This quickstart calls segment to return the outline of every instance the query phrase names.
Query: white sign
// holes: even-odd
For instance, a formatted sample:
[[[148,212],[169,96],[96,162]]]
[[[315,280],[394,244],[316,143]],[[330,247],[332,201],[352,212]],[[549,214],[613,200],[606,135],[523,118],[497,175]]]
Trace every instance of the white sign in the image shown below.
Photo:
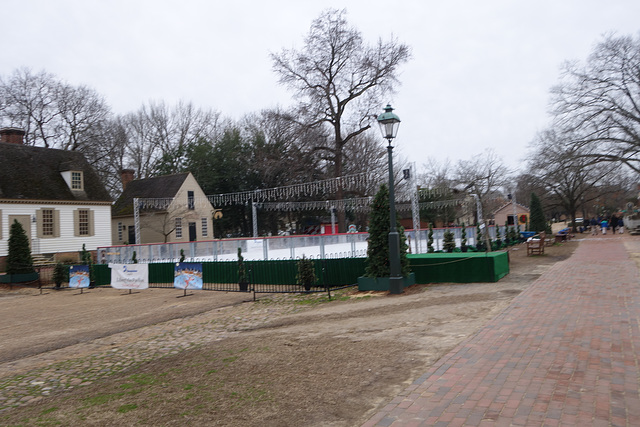
[[[111,287],[118,289],[146,289],[149,287],[148,272],[148,264],[109,264],[111,271]]]

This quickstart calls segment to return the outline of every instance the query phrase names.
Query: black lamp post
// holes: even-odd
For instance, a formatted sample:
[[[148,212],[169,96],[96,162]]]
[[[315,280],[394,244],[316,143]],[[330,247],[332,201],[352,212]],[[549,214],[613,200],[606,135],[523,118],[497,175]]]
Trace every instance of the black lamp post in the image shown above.
[[[399,294],[403,292],[400,256],[400,244],[399,235],[397,230],[394,188],[394,180],[392,150],[393,150],[392,141],[396,136],[399,127],[400,121],[399,117],[392,112],[393,108],[388,104],[384,109],[385,112],[377,117],[383,138],[387,139],[388,143],[389,185],[390,218],[389,249],[390,275],[389,280],[390,294]]]

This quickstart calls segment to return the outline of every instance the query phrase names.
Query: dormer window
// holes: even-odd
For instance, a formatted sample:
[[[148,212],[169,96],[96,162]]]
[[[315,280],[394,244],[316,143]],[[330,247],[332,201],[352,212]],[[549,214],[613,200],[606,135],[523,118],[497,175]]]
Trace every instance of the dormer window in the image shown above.
[[[68,187],[73,191],[84,191],[84,178],[83,171],[71,170],[67,170],[60,172]]]
[[[84,189],[83,182],[83,175],[81,171],[72,171],[71,174],[71,189],[74,190],[82,190]]]

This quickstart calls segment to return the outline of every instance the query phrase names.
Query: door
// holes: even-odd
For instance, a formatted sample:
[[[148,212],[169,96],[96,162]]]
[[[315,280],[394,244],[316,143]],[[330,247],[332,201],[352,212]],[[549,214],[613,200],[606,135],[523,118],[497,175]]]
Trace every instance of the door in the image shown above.
[[[195,241],[197,240],[196,229],[196,223],[194,222],[189,222],[189,241]]]
[[[128,243],[131,244],[136,244],[135,227],[136,226],[128,226]]]

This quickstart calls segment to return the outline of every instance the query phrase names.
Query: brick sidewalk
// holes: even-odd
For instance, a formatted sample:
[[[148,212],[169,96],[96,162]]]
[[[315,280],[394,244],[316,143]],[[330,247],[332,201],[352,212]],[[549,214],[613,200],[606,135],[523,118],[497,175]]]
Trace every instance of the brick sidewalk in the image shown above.
[[[640,426],[639,364],[640,342],[639,318],[640,314],[640,278],[636,264],[625,248],[625,240],[630,236],[601,236],[583,240],[571,258],[555,265],[513,301],[509,307],[477,333],[454,349],[367,422],[364,427],[385,426]],[[640,252],[635,240],[628,244],[632,252]]]

